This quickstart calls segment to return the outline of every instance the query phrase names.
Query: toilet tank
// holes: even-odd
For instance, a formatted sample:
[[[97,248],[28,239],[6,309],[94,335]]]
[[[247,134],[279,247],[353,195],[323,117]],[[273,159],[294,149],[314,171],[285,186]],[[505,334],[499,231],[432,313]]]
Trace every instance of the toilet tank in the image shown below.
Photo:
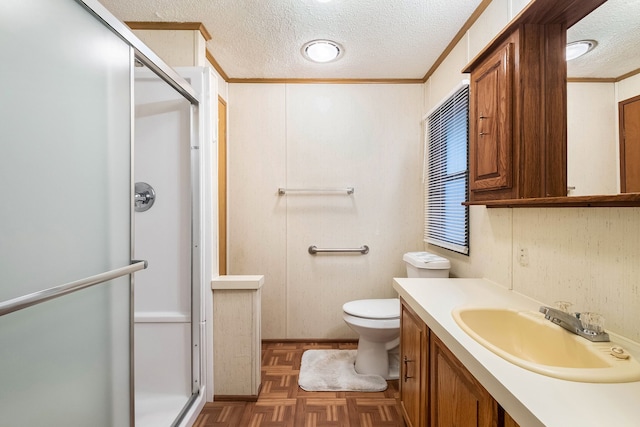
[[[429,252],[409,252],[403,255],[403,260],[405,261],[407,270],[407,277],[412,278],[449,278],[450,262],[448,259]]]

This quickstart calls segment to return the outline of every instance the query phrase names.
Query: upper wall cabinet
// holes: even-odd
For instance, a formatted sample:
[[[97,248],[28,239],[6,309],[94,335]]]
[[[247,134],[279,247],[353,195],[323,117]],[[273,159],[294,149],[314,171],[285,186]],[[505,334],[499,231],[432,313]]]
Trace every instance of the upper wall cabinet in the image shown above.
[[[513,183],[512,140],[513,104],[512,100],[514,65],[513,56],[514,44],[510,38],[471,73],[470,143],[470,190],[475,200],[483,197],[497,197],[504,193],[512,198]]]
[[[533,0],[462,72],[471,73],[470,120],[470,188],[469,201],[481,203],[502,200],[559,197],[566,196],[567,189],[566,70],[565,52],[567,28],[607,0],[577,0],[558,2],[554,0]]]

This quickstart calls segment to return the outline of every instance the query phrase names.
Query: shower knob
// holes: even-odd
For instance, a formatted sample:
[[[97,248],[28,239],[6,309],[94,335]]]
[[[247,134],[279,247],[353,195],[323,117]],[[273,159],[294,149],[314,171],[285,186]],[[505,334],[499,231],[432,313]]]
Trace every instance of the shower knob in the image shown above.
[[[152,207],[155,201],[156,194],[153,188],[148,184],[144,182],[136,182],[135,186],[134,207],[136,212],[142,212],[146,211]]]

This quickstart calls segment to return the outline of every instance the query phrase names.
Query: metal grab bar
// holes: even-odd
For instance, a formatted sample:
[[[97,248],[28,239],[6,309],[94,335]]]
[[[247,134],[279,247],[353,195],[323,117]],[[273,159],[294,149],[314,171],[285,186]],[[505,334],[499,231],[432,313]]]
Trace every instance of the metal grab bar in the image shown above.
[[[278,188],[278,195],[285,195],[288,193],[345,193],[349,195],[353,194],[355,190],[354,187],[347,187],[345,188],[324,188],[306,189],[304,188],[298,189]]]
[[[348,253],[352,253],[357,252],[363,254],[367,254],[369,251],[369,247],[366,245],[364,245],[359,248],[317,248],[314,244],[308,248],[309,254],[314,255],[321,252],[332,253],[339,253],[343,252]]]
[[[61,296],[98,284],[147,268],[147,261],[141,260],[133,260],[130,265],[65,284],[57,286],[12,299],[6,301],[0,302],[0,316],[24,309]]]

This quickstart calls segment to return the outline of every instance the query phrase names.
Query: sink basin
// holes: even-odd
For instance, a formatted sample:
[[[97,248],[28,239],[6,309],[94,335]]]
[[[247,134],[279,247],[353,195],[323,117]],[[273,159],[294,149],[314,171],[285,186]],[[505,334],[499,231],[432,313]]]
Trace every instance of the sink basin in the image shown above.
[[[626,359],[621,359],[612,355],[611,347],[623,347],[615,342],[592,342],[569,332],[545,319],[541,313],[530,311],[520,311],[503,308],[477,308],[464,307],[453,310],[452,314],[457,324],[470,336],[485,347],[506,360],[531,371],[557,378],[574,381],[610,383],[640,381],[640,363],[632,356]]]

